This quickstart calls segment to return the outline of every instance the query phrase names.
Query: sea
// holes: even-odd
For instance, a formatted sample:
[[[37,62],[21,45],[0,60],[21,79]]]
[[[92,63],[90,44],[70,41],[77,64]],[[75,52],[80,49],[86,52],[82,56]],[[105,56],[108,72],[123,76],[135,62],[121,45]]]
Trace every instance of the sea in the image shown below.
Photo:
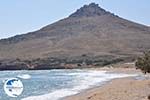
[[[105,84],[113,79],[127,77],[133,77],[137,75],[133,74],[127,74],[115,73],[104,71],[89,69],[61,69],[57,70],[35,70],[29,71],[25,70],[17,71],[0,71],[0,100],[62,100],[62,98],[80,93],[82,91],[84,91],[93,87],[98,86]],[[3,87],[6,80],[12,78],[17,78],[22,81],[23,85],[23,90],[22,94],[17,97],[13,98],[14,97],[9,97],[5,92]]]

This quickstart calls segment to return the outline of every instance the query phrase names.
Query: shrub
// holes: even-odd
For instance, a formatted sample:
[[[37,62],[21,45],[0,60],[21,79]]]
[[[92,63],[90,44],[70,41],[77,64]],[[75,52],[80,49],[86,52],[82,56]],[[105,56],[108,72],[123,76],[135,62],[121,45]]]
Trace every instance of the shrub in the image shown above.
[[[150,51],[146,52],[144,52],[144,56],[143,57],[139,57],[136,62],[136,64],[135,64],[137,69],[141,69],[145,74],[148,73],[150,73]]]
[[[148,95],[148,100],[150,100],[150,95]]]

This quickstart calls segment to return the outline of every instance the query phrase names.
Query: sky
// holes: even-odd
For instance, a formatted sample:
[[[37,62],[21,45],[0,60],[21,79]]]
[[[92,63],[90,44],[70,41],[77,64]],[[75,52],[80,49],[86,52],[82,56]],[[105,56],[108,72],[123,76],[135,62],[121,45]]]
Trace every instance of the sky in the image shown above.
[[[39,29],[47,25],[55,22],[59,20],[67,17],[81,7],[86,4],[88,4],[92,2],[98,3],[100,7],[101,7],[119,16],[132,21],[143,24],[149,26],[150,26],[150,0],[52,0],[5,0],[1,0],[0,3],[0,39],[5,38],[7,38],[16,35],[34,31]]]

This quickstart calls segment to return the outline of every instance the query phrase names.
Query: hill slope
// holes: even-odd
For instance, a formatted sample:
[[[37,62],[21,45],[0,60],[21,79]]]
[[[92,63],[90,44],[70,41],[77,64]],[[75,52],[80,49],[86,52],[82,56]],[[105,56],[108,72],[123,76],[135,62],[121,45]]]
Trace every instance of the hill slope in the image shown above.
[[[22,35],[20,35],[6,39],[0,40],[0,60],[8,59],[13,60],[18,58],[22,60],[31,60],[41,58],[39,59],[44,59],[52,57],[62,59],[64,58],[75,59],[75,60],[85,55],[91,58],[108,56],[113,57],[131,57],[139,55],[144,50],[150,49],[150,28],[146,26],[129,21],[125,19],[119,17],[101,8],[95,3],[91,3],[82,7],[68,17],[57,22],[47,26],[37,31]]]

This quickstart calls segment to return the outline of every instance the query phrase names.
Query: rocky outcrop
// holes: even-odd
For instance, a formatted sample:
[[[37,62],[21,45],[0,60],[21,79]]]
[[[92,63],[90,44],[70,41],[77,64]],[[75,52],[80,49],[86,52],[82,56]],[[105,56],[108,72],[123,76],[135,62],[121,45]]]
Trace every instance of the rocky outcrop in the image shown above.
[[[90,17],[97,16],[108,15],[112,15],[110,14],[112,13],[108,12],[100,7],[99,6],[98,4],[92,3],[88,5],[85,5],[79,9],[74,13],[69,16],[70,17]]]

